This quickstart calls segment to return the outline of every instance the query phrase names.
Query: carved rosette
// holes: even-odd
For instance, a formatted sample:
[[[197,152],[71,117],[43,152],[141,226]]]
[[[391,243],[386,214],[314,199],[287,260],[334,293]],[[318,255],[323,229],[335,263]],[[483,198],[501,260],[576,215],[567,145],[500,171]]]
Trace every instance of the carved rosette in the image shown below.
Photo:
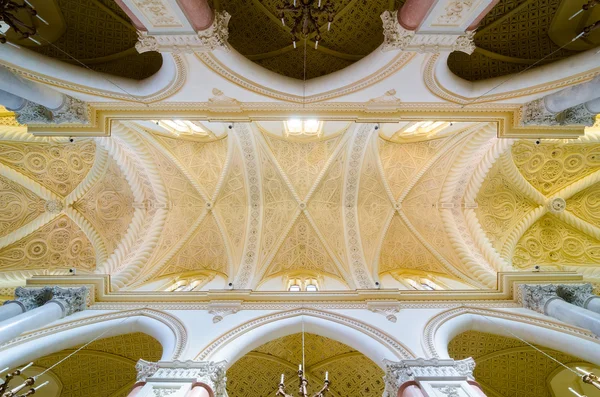
[[[48,213],[57,214],[63,211],[64,207],[64,204],[59,200],[47,200],[44,205],[44,208]]]
[[[593,126],[596,120],[596,115],[588,110],[584,103],[567,109],[557,115],[558,122],[562,125],[574,125]]]
[[[384,376],[385,388],[383,397],[397,397],[399,388],[402,384],[408,381],[418,380],[420,378],[426,378],[430,380],[443,380],[449,378],[457,379],[455,378],[473,379],[473,373],[475,366],[475,361],[471,358],[458,361],[450,359],[422,359],[404,360],[397,362],[384,360],[386,367],[386,375]]]
[[[138,32],[138,42],[135,47],[138,53],[142,53],[152,51],[178,54],[185,53],[209,52],[219,49],[229,51],[228,38],[229,34],[228,29],[228,24],[231,17],[226,11],[215,13],[215,18],[212,25],[207,29],[193,34],[171,35],[173,34],[157,35],[149,35],[145,32]]]
[[[17,287],[15,290],[15,299],[12,301],[7,301],[4,303],[14,302],[18,303],[27,311],[34,309],[43,305],[52,298],[52,288],[48,287],[38,288],[31,288]]]
[[[524,284],[520,286],[522,303],[524,307],[538,312],[545,315],[545,308],[548,302],[553,299],[560,299],[557,295],[556,291],[558,286],[551,284]]]
[[[53,118],[52,122],[58,124],[68,123],[71,124],[89,124],[90,120],[90,110],[87,103],[81,100],[72,97],[68,95],[64,95],[64,100],[62,105],[57,110],[52,110]]]
[[[557,125],[559,124],[556,118],[556,114],[551,112],[546,108],[544,98],[542,98],[526,103],[522,108],[522,112],[521,125]]]
[[[226,380],[227,382],[225,367],[227,362],[223,361],[219,363],[203,361],[179,361],[165,362],[161,361],[157,363],[139,360],[136,366],[138,382],[166,382],[170,383],[185,382],[201,383],[210,387],[216,397],[226,397]]]
[[[591,299],[597,298],[597,296],[593,294],[593,288],[592,284],[588,283],[587,284],[567,285],[569,284],[558,285],[556,289],[556,293],[559,297],[572,304],[585,308]]]
[[[400,50],[409,51],[414,51],[424,53],[438,53],[442,51],[460,51],[468,54],[472,54],[476,47],[474,43],[474,39],[475,31],[470,31],[463,35],[451,34],[433,34],[419,33],[403,28],[398,21],[397,12],[386,11],[380,15],[383,23],[384,42],[382,47],[382,51]]]
[[[16,119],[19,123],[23,125],[30,124],[48,124],[52,123],[53,116],[51,111],[45,107],[36,103],[26,100],[25,100],[23,105],[20,109],[13,110],[16,115]]]
[[[547,205],[548,211],[552,213],[557,214],[563,212],[566,208],[566,202],[563,198],[559,197],[556,197],[549,200],[548,199]]]
[[[89,291],[88,287],[68,288],[54,287],[52,288],[53,300],[58,302],[62,306],[66,317],[74,313],[85,310],[87,303],[87,298]]]

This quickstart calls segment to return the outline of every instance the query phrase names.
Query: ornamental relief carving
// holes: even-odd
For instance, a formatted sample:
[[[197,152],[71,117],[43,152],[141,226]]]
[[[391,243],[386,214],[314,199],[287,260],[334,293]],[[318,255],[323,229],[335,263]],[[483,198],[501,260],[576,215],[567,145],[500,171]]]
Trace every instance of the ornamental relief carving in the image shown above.
[[[10,142],[0,142],[0,162],[12,168],[42,185],[50,190],[63,197],[70,193],[85,177],[91,168],[95,158],[95,143],[91,140],[85,140],[69,144],[8,143]]]
[[[87,271],[93,271],[96,264],[94,248],[82,230],[64,214],[26,237],[0,250],[0,270],[5,270],[13,268],[26,269],[49,269],[59,267],[65,269],[73,267]]]
[[[10,180],[0,176],[0,238],[27,224],[45,212],[45,201],[34,193],[18,184]]]

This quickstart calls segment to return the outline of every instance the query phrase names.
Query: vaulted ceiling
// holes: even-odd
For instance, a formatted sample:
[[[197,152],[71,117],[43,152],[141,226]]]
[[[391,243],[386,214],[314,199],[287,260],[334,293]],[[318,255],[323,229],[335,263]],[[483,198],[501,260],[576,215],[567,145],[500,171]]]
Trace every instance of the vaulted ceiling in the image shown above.
[[[286,16],[286,26],[282,25],[277,9],[283,2],[279,0],[251,0],[247,1],[225,0],[212,0],[213,9],[228,11],[232,16],[229,25],[229,42],[236,50],[258,64],[270,70],[283,75],[299,79],[304,78],[304,43],[299,41],[297,50],[293,48],[290,30],[293,23],[291,16]],[[345,68],[375,50],[383,41],[383,29],[380,15],[387,10],[396,11],[404,0],[338,0],[329,2],[334,7],[335,17],[330,31],[326,31],[327,22],[326,17],[320,21],[322,38],[316,51],[314,37],[308,37],[306,53],[306,63],[307,79],[321,76]]]
[[[536,346],[541,352],[516,339],[477,331],[468,331],[458,335],[449,342],[448,349],[449,355],[456,360],[472,357],[476,363],[474,375],[488,397],[552,397],[565,396],[569,394],[568,387],[574,387],[580,394],[594,395],[594,388],[583,384],[580,379],[568,371],[567,377],[563,374],[558,380],[556,375],[564,368],[547,356],[552,357],[568,366],[579,366],[591,370],[590,364],[576,357],[541,346]]]
[[[317,335],[306,333],[305,338],[305,374],[309,382],[309,391],[315,393],[322,385],[327,370],[331,382],[329,394],[334,397],[342,397],[354,395],[369,397],[382,396],[384,387],[383,370],[361,353],[337,341]],[[302,334],[292,334],[269,342],[248,353],[231,366],[227,373],[227,391],[230,396],[267,396],[276,394],[281,374],[285,375],[286,392],[291,393],[298,388],[298,364],[302,362]]]
[[[532,141],[497,139],[493,123],[458,123],[434,134],[406,138],[403,124],[389,125],[377,132],[372,125],[325,123],[325,133],[319,138],[287,138],[280,123],[237,124],[233,131],[218,123],[203,123],[203,132],[184,134],[147,121],[114,123],[111,138],[80,138],[71,143],[62,138],[35,138],[19,125],[3,125],[0,146],[0,286],[13,286],[34,274],[63,273],[69,268],[112,275],[113,287],[134,289],[153,281],[195,272],[216,275],[255,290],[271,279],[303,271],[327,277],[348,288],[369,288],[378,277],[414,271],[444,276],[474,287],[494,287],[497,270],[529,270],[536,264],[581,272],[592,282],[600,279],[600,240],[598,218],[600,163],[599,129],[590,129],[586,137],[569,143],[549,141],[536,146]]]
[[[448,61],[449,68],[459,76],[471,81],[484,79],[516,73],[525,69],[546,64],[598,46],[600,42],[600,31],[593,32],[589,37],[581,39],[574,43],[570,43],[583,29],[598,20],[600,10],[580,14],[572,20],[569,18],[588,2],[584,0],[500,0],[481,22],[475,35],[476,51],[470,55],[460,52],[453,52]]]

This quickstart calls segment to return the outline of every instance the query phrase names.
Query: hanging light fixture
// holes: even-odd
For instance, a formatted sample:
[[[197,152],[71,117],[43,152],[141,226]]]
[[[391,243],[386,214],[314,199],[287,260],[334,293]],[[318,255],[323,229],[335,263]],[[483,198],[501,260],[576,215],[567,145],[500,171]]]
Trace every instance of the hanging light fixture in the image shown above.
[[[291,28],[292,39],[295,49],[299,36],[305,39],[314,34],[315,44],[315,50],[321,38],[321,34],[319,26],[319,19],[325,15],[327,18],[327,30],[329,31],[335,15],[332,5],[327,1],[323,4],[323,0],[285,0],[282,6],[277,7],[283,26],[285,26],[285,15],[290,14],[293,20],[293,24]]]
[[[5,397],[24,397],[29,396],[34,394],[41,388],[49,384],[49,380],[36,387],[33,387],[36,381],[36,377],[30,377],[26,379],[23,383],[9,390],[8,390],[10,383],[16,376],[20,376],[26,369],[33,365],[33,362],[31,362],[23,367],[15,370],[14,372],[10,372],[6,374],[4,382],[0,386],[0,396]],[[23,394],[17,394],[27,387],[31,388]],[[1,369],[0,374],[5,372],[9,370],[9,368],[6,368],[2,370]]]
[[[38,15],[37,11],[33,5],[27,0],[0,0],[0,44],[8,43],[6,35],[7,31],[12,28],[14,32],[18,35],[20,39],[28,39],[41,46],[41,43],[32,37],[38,33],[35,26],[32,22],[26,23],[22,18],[28,15],[32,18],[35,17],[48,26],[48,22]]]
[[[308,390],[307,392],[308,380],[304,376],[303,368],[305,368],[305,339],[304,324],[304,320],[302,317],[302,364],[299,364],[298,372],[299,388],[299,397],[308,397]],[[312,395],[312,397],[324,397],[329,390],[330,381],[329,380],[328,373],[326,370],[324,384],[318,392]],[[276,396],[287,397],[293,397],[295,396],[286,393],[285,388],[285,379],[284,374],[281,374],[281,377]]]

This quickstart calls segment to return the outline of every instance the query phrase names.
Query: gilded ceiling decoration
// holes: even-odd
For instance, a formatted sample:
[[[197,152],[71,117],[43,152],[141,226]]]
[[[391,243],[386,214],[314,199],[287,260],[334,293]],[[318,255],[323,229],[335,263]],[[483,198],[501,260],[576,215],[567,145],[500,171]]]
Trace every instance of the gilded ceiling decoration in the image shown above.
[[[458,335],[449,343],[448,348],[449,356],[457,360],[473,357],[476,363],[474,377],[488,396],[503,397],[555,397],[548,384],[548,378],[560,365],[519,340],[477,331],[468,331]],[[584,360],[560,352],[538,346],[546,353],[564,363],[580,363]]]
[[[303,41],[299,41],[297,50],[293,48],[290,31],[292,23],[291,16],[287,16],[286,26],[282,26],[277,9],[281,2],[277,0],[251,0],[247,1],[225,0],[212,0],[213,9],[224,10],[232,15],[229,25],[229,42],[236,50],[258,64],[270,70],[283,75],[303,80],[304,52]],[[321,76],[345,68],[375,50],[383,41],[383,31],[380,16],[386,10],[396,10],[404,1],[392,0],[337,0],[331,2],[336,15],[330,31],[325,28],[321,29],[322,37],[317,50],[314,50],[314,42],[312,36],[308,38],[306,59],[307,79]],[[326,25],[326,19],[320,22]]]
[[[152,75],[159,70],[162,65],[162,56],[158,53],[152,52],[138,54],[134,47],[138,39],[136,30],[131,23],[128,17],[113,0],[55,0],[62,18],[49,21],[52,34],[59,37],[50,44],[46,44],[42,39],[42,46],[20,43],[41,54],[67,62],[77,64],[71,57],[73,57],[95,71],[141,80]],[[66,23],[66,29],[61,25]]]
[[[82,139],[71,143],[64,139],[33,138],[24,131],[7,130],[0,142],[0,215],[0,287],[11,287],[26,277],[47,272],[65,272],[69,267],[110,275],[114,288],[133,290],[152,281],[200,273],[209,278],[246,281],[245,288],[256,288],[268,281],[307,270],[317,277],[330,277],[353,289],[385,274],[399,274],[405,271],[430,272],[477,287],[495,283],[495,271],[527,268],[539,264],[583,272],[592,283],[600,278],[598,216],[600,166],[595,138],[568,143],[547,141],[537,146],[531,142],[498,139],[492,124],[470,124],[442,138],[405,142],[384,141],[370,126],[352,124],[346,131],[318,138],[298,139],[272,135],[251,124],[241,124],[220,139],[157,135],[132,121],[114,123],[111,137]]]
[[[453,72],[463,78],[472,81],[496,77],[518,72],[530,66],[545,57],[549,57],[539,64],[548,63],[578,53],[565,49],[559,50],[560,46],[553,42],[549,34],[550,29],[561,3],[570,0],[501,0],[498,4],[487,14],[480,24],[475,35],[475,44],[477,48],[472,55],[458,52],[454,52],[449,56],[448,65]],[[570,14],[559,21],[564,25],[569,24],[568,18]],[[573,33],[570,39],[578,34],[580,30]]]
[[[331,384],[329,393],[333,396],[338,397],[357,395],[368,397],[382,396],[384,387],[383,380],[384,372],[373,362],[357,351],[337,341],[314,334],[306,333],[305,338],[305,361],[306,375],[309,382],[321,382],[328,370]],[[298,363],[302,362],[302,334],[292,334],[269,342],[250,352],[233,364],[227,372],[227,390],[229,395],[233,397],[244,396],[263,396],[274,395],[282,372],[285,376],[289,391],[296,387]]]
[[[127,396],[136,378],[135,364],[139,358],[149,361],[158,361],[162,354],[162,347],[158,341],[144,333],[134,333],[97,340],[50,371],[62,382],[61,397],[86,397],[90,396],[105,397],[121,397]],[[42,357],[36,360],[36,366],[47,368],[74,351],[77,347]]]
[[[517,141],[494,162],[486,176],[477,194],[475,211],[479,222],[494,249],[505,261],[520,269],[530,268],[535,265],[553,266],[559,268],[563,266],[572,266],[597,268],[600,260],[600,235],[597,228],[598,221],[596,211],[600,189],[598,178],[600,174],[600,145],[593,143],[542,143],[537,145],[529,141]]]

